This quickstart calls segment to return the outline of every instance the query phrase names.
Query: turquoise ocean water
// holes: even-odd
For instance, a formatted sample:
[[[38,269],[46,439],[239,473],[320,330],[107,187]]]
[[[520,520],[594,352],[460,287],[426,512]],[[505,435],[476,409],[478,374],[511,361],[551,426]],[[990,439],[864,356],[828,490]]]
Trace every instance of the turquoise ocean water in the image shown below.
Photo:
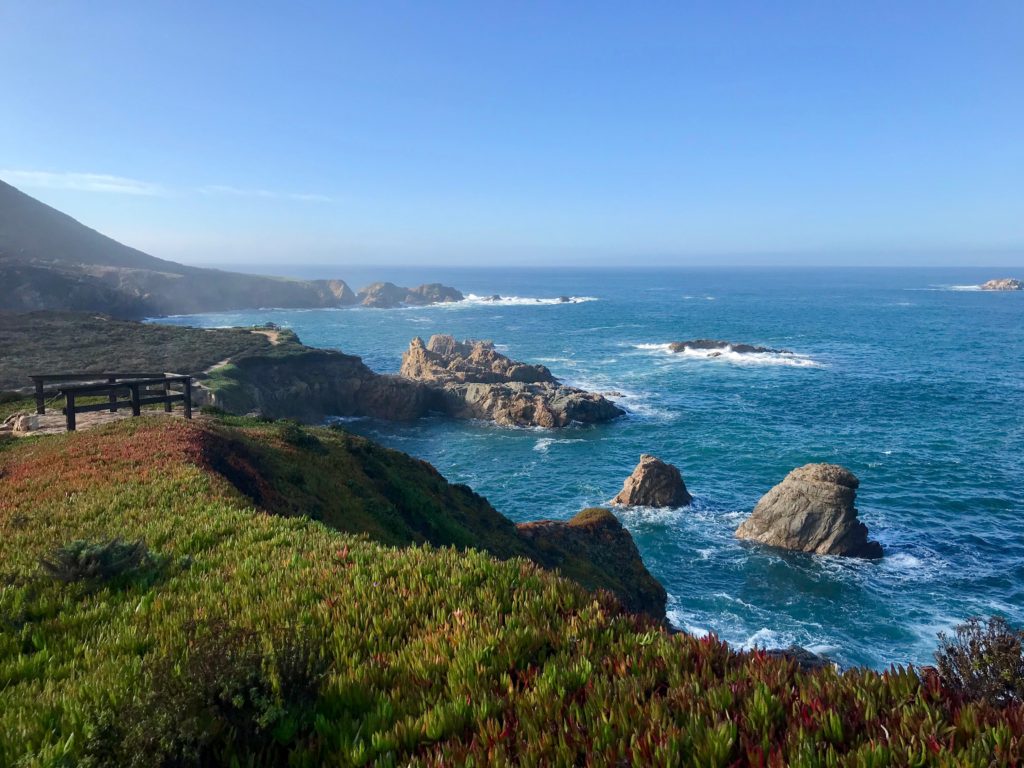
[[[440,280],[477,296],[503,295],[500,304],[475,301],[417,309],[259,310],[169,318],[166,322],[204,326],[248,325],[270,321],[294,328],[305,343],[360,355],[376,371],[395,372],[411,337],[440,333],[494,340],[511,358],[543,363],[565,382],[593,390],[618,392],[629,415],[606,425],[555,430],[514,429],[433,418],[409,425],[350,420],[345,427],[432,462],[450,480],[469,484],[515,521],[567,517],[612,497],[644,451],[678,465],[696,502],[689,509],[620,511],[651,572],[666,586],[672,623],[693,632],[712,631],[741,646],[800,644],[849,664],[928,663],[938,632],[973,614],[1000,614],[1024,624],[1024,293],[994,294],[964,288],[1014,270],[689,270],[665,271],[378,269],[262,269],[307,277],[345,277],[354,287],[383,278],[407,285]],[[867,562],[789,554],[740,543],[731,534],[762,494],[795,467],[814,460],[844,464],[862,480],[857,505],[871,532],[887,548],[884,560]],[[670,355],[664,344],[692,338],[714,338],[790,349],[794,356],[709,357]],[[566,305],[547,301],[563,295],[586,299]]]

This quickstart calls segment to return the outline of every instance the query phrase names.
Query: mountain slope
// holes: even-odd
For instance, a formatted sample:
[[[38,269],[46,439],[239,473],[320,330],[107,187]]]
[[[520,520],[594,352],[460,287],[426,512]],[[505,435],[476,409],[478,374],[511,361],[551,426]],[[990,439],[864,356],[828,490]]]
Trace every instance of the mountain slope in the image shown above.
[[[0,310],[20,312],[44,309],[98,311],[121,317],[216,311],[264,306],[284,306],[300,308],[340,306],[355,303],[355,293],[341,280],[307,281],[258,276],[192,267],[157,258],[122,244],[86,226],[67,215],[0,181],[0,283],[5,287],[0,296]]]

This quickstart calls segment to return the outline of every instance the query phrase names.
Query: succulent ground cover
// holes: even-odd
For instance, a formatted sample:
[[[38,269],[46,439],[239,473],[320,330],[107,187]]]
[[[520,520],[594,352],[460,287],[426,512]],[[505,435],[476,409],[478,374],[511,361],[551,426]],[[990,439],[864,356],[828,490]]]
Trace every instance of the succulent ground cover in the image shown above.
[[[734,651],[715,639],[667,633],[653,620],[627,614],[608,593],[593,593],[520,557],[503,560],[463,545],[456,536],[487,533],[463,492],[424,482],[425,472],[362,440],[336,432],[242,422],[207,424],[138,418],[83,433],[0,442],[0,765],[584,765],[801,766],[1016,765],[1024,761],[1024,708],[966,702],[930,677],[905,669],[802,672],[794,662]],[[151,563],[107,581],[54,580],[40,563],[73,542],[75,554],[114,540],[144,543]],[[324,496],[340,483],[314,479],[311,467],[344,451],[352,460],[334,470],[350,493],[345,503]],[[437,515],[437,534],[411,511],[410,498],[421,498],[420,516]],[[234,465],[217,467],[215,454],[226,453]],[[456,546],[423,544],[444,535]],[[449,493],[458,513],[444,516]]]

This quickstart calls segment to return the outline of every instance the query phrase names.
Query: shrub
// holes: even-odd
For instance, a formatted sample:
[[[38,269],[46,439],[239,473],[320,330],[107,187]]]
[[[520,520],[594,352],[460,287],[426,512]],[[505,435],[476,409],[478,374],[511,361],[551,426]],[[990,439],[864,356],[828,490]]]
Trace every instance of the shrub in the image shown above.
[[[944,684],[967,699],[982,701],[1001,707],[1024,700],[1024,631],[1013,628],[1001,617],[993,617],[987,620],[975,617],[954,628],[953,638],[943,633],[939,635],[940,646],[936,654],[938,672]]]
[[[87,766],[225,765],[241,760],[241,764],[285,765],[290,751],[312,732],[313,709],[326,666],[320,650],[324,639],[304,630],[275,631],[269,656],[261,638],[252,630],[235,627],[221,619],[206,623],[191,623],[185,627],[186,643],[183,653],[163,653],[144,664],[145,686],[142,695],[116,711],[108,708],[95,716],[84,752]]]
[[[91,542],[83,540],[76,540],[58,548],[47,558],[41,558],[40,565],[51,578],[64,583],[84,582],[101,583],[134,573],[151,564],[153,560],[144,541],[124,542],[119,537],[101,542]]]
[[[305,430],[302,426],[295,422],[291,421],[282,421],[279,430],[279,434],[281,439],[288,444],[301,449],[317,453],[322,453],[326,452],[326,448],[316,436]]]

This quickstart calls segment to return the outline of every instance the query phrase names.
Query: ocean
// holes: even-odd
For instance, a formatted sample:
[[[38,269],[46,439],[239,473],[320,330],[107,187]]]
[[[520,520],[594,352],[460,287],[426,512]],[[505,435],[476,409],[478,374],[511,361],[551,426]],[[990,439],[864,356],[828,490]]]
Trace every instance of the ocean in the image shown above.
[[[649,569],[669,591],[669,621],[688,632],[713,632],[738,647],[798,644],[849,665],[929,664],[938,633],[973,615],[999,614],[1024,624],[1024,293],[983,293],[969,287],[1013,269],[558,270],[269,268],[258,271],[304,277],[342,277],[354,288],[375,280],[447,283],[473,297],[459,304],[405,309],[261,310],[174,317],[162,321],[210,327],[274,322],[294,329],[306,344],[354,353],[379,372],[396,372],[410,339],[438,333],[491,340],[514,359],[544,364],[567,384],[617,394],[628,416],[604,425],[551,430],[510,428],[433,418],[406,425],[351,419],[344,427],[431,462],[451,481],[469,484],[512,520],[562,519],[612,498],[644,452],[678,465],[695,500],[687,509],[617,511],[633,535]],[[808,462],[839,462],[860,477],[857,507],[872,536],[885,546],[885,558],[876,562],[786,553],[739,542],[731,534],[760,498],[792,469]],[[699,337],[789,349],[793,355],[672,355],[666,344]],[[505,298],[494,303],[478,300],[496,294]]]

